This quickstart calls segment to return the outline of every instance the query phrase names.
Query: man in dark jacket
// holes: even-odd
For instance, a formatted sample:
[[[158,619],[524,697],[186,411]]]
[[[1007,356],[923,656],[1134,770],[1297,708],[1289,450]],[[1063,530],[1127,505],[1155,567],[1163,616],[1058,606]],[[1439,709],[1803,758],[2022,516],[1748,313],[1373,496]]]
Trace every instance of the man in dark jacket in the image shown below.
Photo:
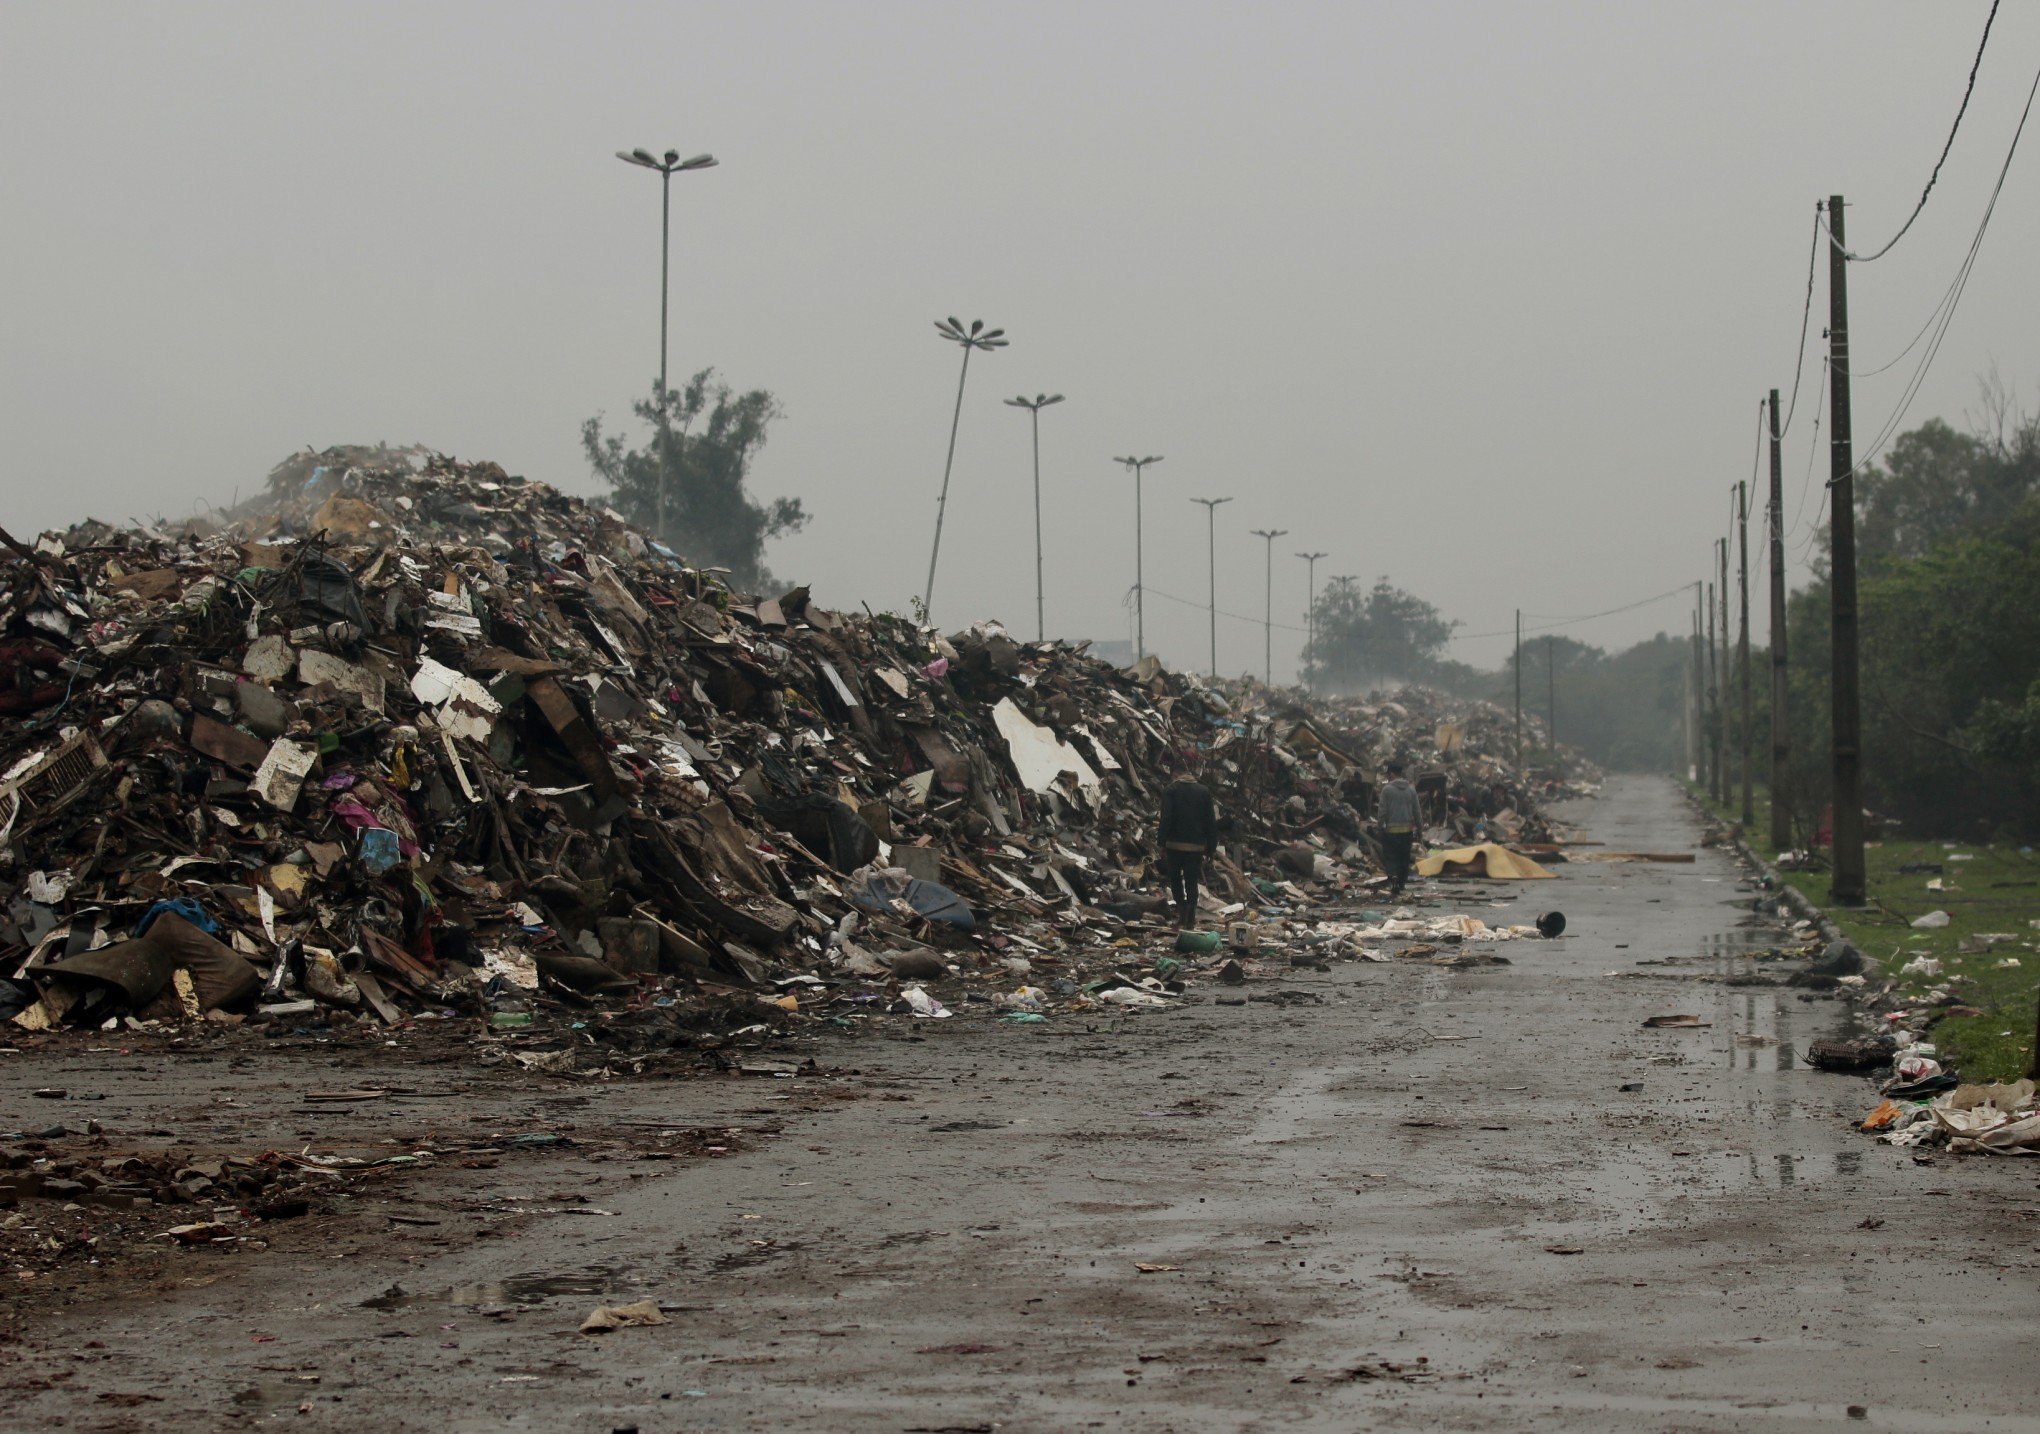
[[[1390,779],[1383,787],[1379,795],[1378,818],[1382,828],[1385,864],[1390,882],[1389,894],[1393,897],[1401,894],[1410,874],[1413,844],[1421,832],[1421,807],[1417,792],[1404,776],[1404,768],[1400,762],[1391,762],[1386,770]]]
[[[1217,826],[1215,804],[1211,792],[1190,772],[1179,777],[1163,792],[1158,836],[1165,870],[1177,908],[1179,926],[1186,930],[1195,930],[1202,863],[1217,850]]]

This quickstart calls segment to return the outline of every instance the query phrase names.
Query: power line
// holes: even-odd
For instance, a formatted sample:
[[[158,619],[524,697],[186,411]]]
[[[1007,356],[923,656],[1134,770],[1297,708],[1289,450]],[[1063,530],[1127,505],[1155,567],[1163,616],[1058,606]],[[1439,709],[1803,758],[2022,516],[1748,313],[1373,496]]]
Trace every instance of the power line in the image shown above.
[[[1823,369],[1814,420],[1814,438],[1809,447],[1809,457],[1801,492],[1795,507],[1794,518],[1787,534],[1788,540],[1796,536],[1807,509],[1807,500],[1810,494],[1815,461],[1819,451],[1819,428],[1827,391],[1827,375],[1829,359],[1823,355]]]
[[[1757,436],[1751,478],[1749,482],[1749,492],[1755,492],[1763,456],[1766,437],[1766,417],[1767,399],[1759,398],[1757,405]]]
[[[1993,0],[1958,111],[1946,142],[1914,210],[1892,239],[1873,254],[1860,255],[1843,250],[1844,258],[1858,262],[1871,262],[1886,255],[1906,233],[1923,210],[1929,195],[1951,150],[1971,96],[1992,26],[2001,0]]]
[[[1791,398],[1784,424],[1780,432],[1781,439],[1789,432],[1797,401],[1804,364],[1820,238],[1823,227],[1819,201],[1816,202],[1799,342],[1798,355],[1795,361],[1794,378]]]
[[[2020,139],[2030,115],[2036,93],[2040,93],[2040,71],[2036,71],[2022,114],[1982,217],[1953,283],[1933,335],[1902,395],[1900,403],[1851,470],[1852,475],[1861,472],[1893,437],[1921,388],[1949,328],[1978,256]]]
[[[1208,602],[1185,599],[1147,585],[1146,593],[1208,613],[1213,610]],[[1259,616],[1252,617],[1222,609],[1215,609],[1218,615],[1259,626],[1264,626],[1264,618]],[[1272,626],[1286,631],[1307,632],[1307,627],[1275,621]]]
[[[1690,592],[1693,585],[1689,581],[1669,591],[1600,612],[1563,618],[1541,625],[1526,626],[1521,630],[1525,635],[1556,630],[1565,627],[1629,611]],[[1479,633],[1455,633],[1449,641],[1456,641],[1516,635],[1513,628]]]

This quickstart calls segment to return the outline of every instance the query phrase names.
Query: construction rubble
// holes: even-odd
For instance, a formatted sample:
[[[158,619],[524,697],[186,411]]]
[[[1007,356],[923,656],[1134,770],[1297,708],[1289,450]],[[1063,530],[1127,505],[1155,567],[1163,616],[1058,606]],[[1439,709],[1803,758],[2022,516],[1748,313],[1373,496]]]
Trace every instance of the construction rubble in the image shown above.
[[[0,1016],[33,1033],[249,1024],[272,1033],[440,1029],[533,1069],[589,1069],[612,1056],[726,1042],[734,1034],[965,1014],[1031,1024],[1073,1011],[1170,1005],[1195,982],[1242,979],[1263,963],[1416,954],[1538,933],[1381,904],[1371,812],[1384,765],[1408,762],[1438,839],[1562,858],[1541,801],[1592,788],[1586,769],[1527,776],[1511,767],[1512,720],[1498,709],[1409,688],[1392,701],[1314,703],[1251,683],[1211,684],[1148,661],[1121,671],[1063,643],[1025,644],[989,622],[946,635],[895,615],[828,611],[800,587],[772,598],[740,594],[600,507],[500,470],[416,450],[349,448],[291,457],[258,500],[176,531],[87,524],[28,544],[0,532]],[[1155,812],[1161,787],[1202,756],[1223,823],[1202,909],[1211,931],[1179,941],[1156,871]]]

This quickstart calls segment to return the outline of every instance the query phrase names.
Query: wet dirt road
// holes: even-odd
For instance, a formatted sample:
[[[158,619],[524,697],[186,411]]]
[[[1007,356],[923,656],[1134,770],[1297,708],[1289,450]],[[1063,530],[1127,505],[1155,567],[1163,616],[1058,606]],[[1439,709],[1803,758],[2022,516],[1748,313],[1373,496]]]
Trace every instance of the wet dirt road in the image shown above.
[[[1497,946],[1514,964],[1465,969],[1360,962],[1278,973],[1235,994],[1206,984],[1184,1011],[1020,1027],[924,1021],[811,1045],[823,1076],[478,1089],[489,1118],[625,1131],[738,1129],[727,1154],[674,1161],[611,1144],[411,1184],[407,1224],[379,1218],[253,1256],[179,1255],[154,1289],[42,1313],[12,1352],[0,1426],[94,1429],[672,1430],[1797,1429],[1861,1419],[1884,1430],[2040,1429],[2030,1351],[2040,1309],[2040,1162],[1939,1159],[1931,1168],[1851,1132],[1871,1087],[1801,1067],[1795,1051],[1844,1019],[1843,1005],[1787,987],[1724,985],[1777,930],[1756,920],[1729,858],[1706,850],[1693,865],[1574,863],[1554,883],[1453,889],[1446,902],[1498,923],[1562,908],[1567,939]],[[1668,782],[1620,778],[1566,814],[1613,850],[1692,850],[1700,831]],[[588,1338],[575,1328],[597,1302],[662,1301],[671,1323]],[[1644,1018],[1675,1011],[1711,1025],[1645,1031]]]

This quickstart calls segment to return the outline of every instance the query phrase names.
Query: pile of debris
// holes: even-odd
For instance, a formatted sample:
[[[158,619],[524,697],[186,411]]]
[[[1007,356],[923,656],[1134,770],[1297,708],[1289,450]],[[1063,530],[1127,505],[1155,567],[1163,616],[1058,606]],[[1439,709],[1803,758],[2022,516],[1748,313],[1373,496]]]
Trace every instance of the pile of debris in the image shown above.
[[[250,506],[177,531],[86,524],[28,546],[0,533],[0,957],[0,1012],[23,1029],[253,1018],[315,1027],[464,1016],[513,1034],[559,1006],[640,1014],[631,1040],[683,1042],[705,1020],[770,1027],[816,1014],[846,1025],[878,1013],[947,1014],[919,982],[974,975],[1013,1020],[1056,1006],[1162,1003],[1183,987],[1179,974],[1126,975],[1175,933],[1154,878],[1156,797],[1174,774],[1201,760],[1225,820],[1204,911],[1285,943],[1315,932],[1311,904],[1362,903],[1380,876],[1369,820],[1384,761],[1409,759],[1441,828],[1469,840],[1550,841],[1536,783],[1500,758],[1500,711],[1410,690],[1391,703],[1314,706],[1251,684],[1219,688],[1150,663],[1120,671],[1062,643],[1021,643],[990,622],[947,636],[894,615],[833,613],[800,588],[771,599],[743,595],[602,508],[499,469],[416,450],[348,448],[292,457]]]

